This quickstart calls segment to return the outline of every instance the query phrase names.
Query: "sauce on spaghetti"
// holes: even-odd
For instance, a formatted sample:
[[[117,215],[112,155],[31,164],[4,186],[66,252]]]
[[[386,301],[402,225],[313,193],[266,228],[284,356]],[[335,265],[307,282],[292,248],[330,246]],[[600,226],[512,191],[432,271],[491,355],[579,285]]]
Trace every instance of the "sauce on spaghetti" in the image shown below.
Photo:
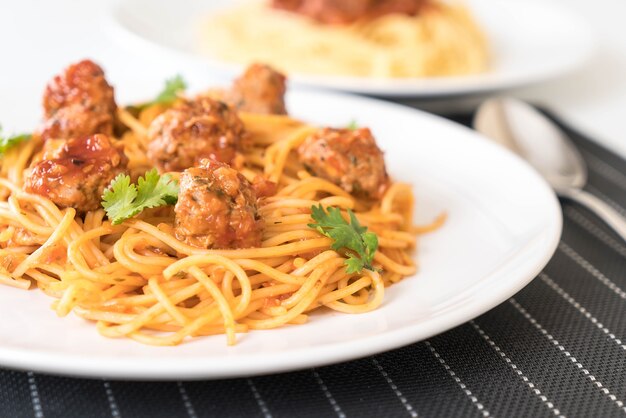
[[[303,15],[325,24],[344,24],[353,23],[359,20],[366,20],[390,14],[401,14],[411,16],[418,14],[421,8],[425,6],[428,2],[427,0],[272,0],[271,6],[278,9],[285,10]]]
[[[33,285],[54,299],[53,308],[61,317],[72,312],[96,324],[97,332],[109,338],[127,338],[150,345],[176,345],[193,338],[224,333],[229,344],[234,344],[238,333],[306,323],[314,310],[327,309],[355,315],[380,307],[387,287],[417,272],[412,253],[417,245],[412,219],[413,195],[411,186],[388,178],[383,154],[368,128],[352,130],[313,126],[284,114],[284,76],[269,67],[256,64],[231,87],[144,108],[137,114],[116,106],[111,99],[112,90],[96,64],[84,62],[73,65],[54,79],[46,95],[43,126],[52,118],[73,130],[43,131],[9,149],[1,158],[0,175],[0,284],[27,289]],[[177,202],[148,202],[150,188],[159,186],[154,166],[162,173],[179,180]],[[121,189],[106,192],[120,200],[107,201],[107,209],[139,200],[142,208],[113,223],[99,203],[110,182]],[[72,110],[79,106],[85,113],[114,119],[123,128],[97,132]],[[367,263],[347,263],[362,254],[367,255]]]

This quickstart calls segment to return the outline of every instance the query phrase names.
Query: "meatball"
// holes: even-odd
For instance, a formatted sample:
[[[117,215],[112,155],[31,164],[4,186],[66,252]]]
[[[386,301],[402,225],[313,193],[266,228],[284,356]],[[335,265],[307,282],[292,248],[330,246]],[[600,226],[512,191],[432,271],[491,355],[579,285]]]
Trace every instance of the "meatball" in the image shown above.
[[[96,64],[89,60],[84,60],[76,64],[69,66],[62,75],[57,75],[48,85],[44,94],[43,103],[46,118],[50,117],[56,113],[59,109],[74,104],[79,104],[100,111],[114,113],[117,107],[114,98],[114,90],[108,83],[105,78],[103,70]]]
[[[385,0],[376,2],[370,13],[370,17],[375,17],[390,14],[418,15],[422,7],[423,7],[427,4],[427,0]]]
[[[322,23],[331,24],[343,24],[350,23],[357,20],[366,14],[373,0],[302,0],[298,1],[294,0],[273,0],[273,7],[295,12],[309,17]]]
[[[298,148],[299,157],[306,169],[314,175],[328,180],[336,184],[348,192],[365,198],[378,199],[382,197],[389,183],[382,151],[378,147],[369,129],[365,128],[355,130],[324,128],[310,135]]]
[[[235,80],[233,86],[225,95],[225,100],[240,110],[252,113],[286,115],[287,113],[284,98],[286,90],[286,79],[284,75],[270,67],[263,64],[252,64],[242,76]]]
[[[278,186],[275,182],[268,180],[265,176],[261,175],[257,175],[253,180],[252,187],[258,199],[262,199],[261,198],[274,196],[277,192]]]
[[[282,9],[292,11],[299,9],[303,2],[303,0],[272,0],[271,5],[273,7],[278,9]]]
[[[39,132],[41,136],[44,140],[70,138],[89,136],[98,133],[109,135],[113,135],[113,118],[111,114],[100,112],[95,112],[86,107],[79,104],[75,104],[58,109],[55,114],[45,121]]]
[[[257,212],[257,197],[249,181],[235,170],[226,164],[207,159],[202,161],[202,166],[186,169],[181,176],[178,201],[175,207],[175,234],[178,239],[196,247],[207,248],[239,248],[260,247],[264,225]]]
[[[103,70],[96,64],[89,60],[85,60],[67,67],[64,73],[55,77],[48,85],[44,93],[43,102],[45,123],[41,130],[41,138],[70,138],[74,136],[92,135],[97,133],[112,134],[117,106],[114,99],[114,91],[105,78]]]
[[[382,15],[396,13],[411,15],[417,14],[422,5],[427,1],[424,0],[272,0],[272,7],[286,10],[304,15],[323,23],[328,24],[349,24],[361,19],[375,18]]]
[[[49,141],[44,149],[43,159],[33,165],[24,185],[24,191],[45,196],[51,200],[60,207],[73,207],[80,213],[99,209],[101,205],[101,196],[110,183],[118,174],[126,172],[127,159],[123,152],[111,142],[106,135],[97,134],[91,136],[55,141]]]
[[[232,108],[225,103],[206,97],[200,97],[195,100],[182,102],[158,116],[151,124],[148,131],[149,144],[147,154],[149,159],[161,172],[176,171],[182,171],[190,167],[197,166],[202,159],[209,158],[226,163],[232,163],[238,152],[243,146],[246,136],[243,123]]]

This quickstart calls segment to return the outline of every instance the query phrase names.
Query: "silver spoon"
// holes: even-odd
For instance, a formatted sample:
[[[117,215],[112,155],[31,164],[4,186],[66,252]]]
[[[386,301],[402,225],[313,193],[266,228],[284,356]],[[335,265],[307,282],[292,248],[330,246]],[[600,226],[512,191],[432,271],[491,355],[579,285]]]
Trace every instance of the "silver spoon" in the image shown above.
[[[559,196],[575,201],[592,211],[622,237],[626,242],[626,219],[610,206],[595,196],[583,190],[587,180],[587,168],[580,154],[565,134],[551,121],[527,103],[509,98],[497,98],[486,101],[479,107],[474,120],[474,126],[477,131],[507,147],[528,161],[548,182]]]

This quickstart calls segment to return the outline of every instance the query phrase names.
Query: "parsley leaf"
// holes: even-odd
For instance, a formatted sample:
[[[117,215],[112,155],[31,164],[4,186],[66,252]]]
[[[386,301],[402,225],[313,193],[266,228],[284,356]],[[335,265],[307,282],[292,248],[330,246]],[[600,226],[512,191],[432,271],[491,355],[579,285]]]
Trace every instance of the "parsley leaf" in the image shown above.
[[[170,104],[174,102],[179,95],[177,94],[187,89],[187,85],[181,75],[177,75],[174,77],[166,80],[164,89],[155,99],[151,104]]]
[[[177,75],[172,78],[166,80],[163,90],[158,94],[154,100],[133,106],[130,106],[130,109],[136,111],[140,111],[150,106],[158,104],[169,105],[173,103],[177,98],[178,94],[186,90],[187,85],[181,75]]]
[[[0,125],[0,155],[4,154],[10,149],[21,143],[31,139],[33,135],[29,134],[22,134],[5,137],[2,136],[2,128]]]
[[[359,128],[357,121],[354,119],[345,127],[350,130],[355,130]]]
[[[137,188],[130,183],[130,178],[128,175],[120,174],[111,182],[109,187],[104,192],[102,198],[102,205],[106,212],[108,217],[114,224],[118,224],[122,222],[122,214],[132,207],[137,195]],[[127,217],[135,216],[132,214]]]
[[[174,180],[168,175],[160,176],[156,169],[152,169],[143,176],[138,179],[138,185],[131,184],[129,176],[124,174],[118,175],[104,192],[102,198],[102,205],[113,224],[117,225],[149,208],[176,204],[179,190],[178,182]]]
[[[309,227],[334,240],[331,246],[332,250],[336,250],[344,249],[349,251],[348,258],[345,262],[348,273],[359,273],[364,268],[374,271],[376,270],[372,264],[375,253],[378,247],[378,239],[375,233],[367,232],[367,228],[361,225],[353,212],[348,208],[350,224],[342,217],[340,209],[332,207],[328,207],[328,212],[320,205],[311,207],[311,217],[316,223],[308,224]]]

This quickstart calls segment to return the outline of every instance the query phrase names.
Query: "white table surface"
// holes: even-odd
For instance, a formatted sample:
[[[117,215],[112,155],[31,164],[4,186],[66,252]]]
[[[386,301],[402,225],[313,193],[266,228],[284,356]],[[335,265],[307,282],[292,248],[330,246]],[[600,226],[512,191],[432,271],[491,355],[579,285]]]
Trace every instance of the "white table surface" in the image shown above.
[[[27,129],[38,121],[31,116],[38,115],[42,91],[48,79],[69,63],[88,57],[104,64],[108,77],[117,87],[117,97],[120,102],[139,99],[159,90],[165,78],[180,72],[193,84],[208,86],[214,80],[207,74],[188,73],[173,61],[167,62],[145,51],[135,51],[112,38],[106,18],[112,0],[89,1],[85,0],[1,0],[0,5],[0,49],[3,59],[0,65],[0,120],[8,130]],[[626,0],[544,0],[564,4],[586,17],[597,35],[597,52],[586,66],[567,76],[539,85],[510,92],[514,95],[541,102],[549,106],[573,125],[584,131],[603,144],[626,157],[626,22]],[[139,75],[130,82],[123,74],[128,72]],[[121,84],[115,80],[125,79],[127,84]]]

